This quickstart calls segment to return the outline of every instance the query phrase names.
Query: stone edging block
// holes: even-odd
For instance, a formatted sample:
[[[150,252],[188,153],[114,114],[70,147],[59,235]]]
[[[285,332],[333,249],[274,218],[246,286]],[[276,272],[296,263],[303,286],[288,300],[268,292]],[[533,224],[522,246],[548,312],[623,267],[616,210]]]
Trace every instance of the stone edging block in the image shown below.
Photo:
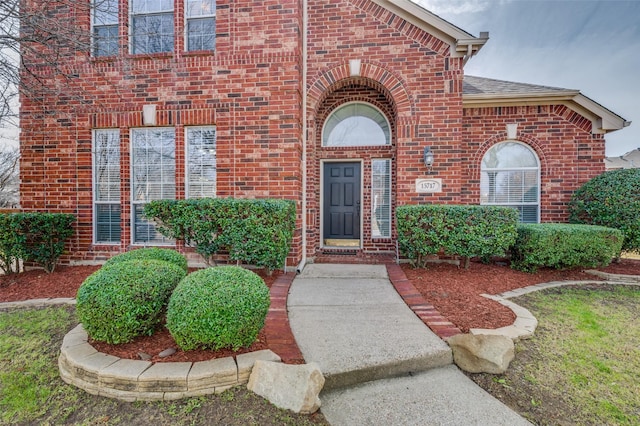
[[[502,335],[510,338],[515,341],[530,338],[535,332],[538,322],[534,315],[527,309],[508,300],[508,298],[518,297],[532,292],[556,287],[574,285],[603,284],[602,281],[558,281],[538,284],[510,291],[497,295],[492,295],[482,294],[482,296],[498,302],[512,310],[516,316],[516,320],[512,325],[496,329],[471,329],[469,334],[478,335],[484,334],[489,335]],[[615,281],[605,282],[604,284],[617,285],[640,285],[640,277],[608,274],[597,271],[584,271],[587,272],[597,272],[597,275],[602,274],[617,277],[615,278],[608,278]],[[617,281],[623,279],[627,282]],[[626,280],[629,278],[635,278],[632,280]]]
[[[231,357],[199,362],[179,362],[153,363],[146,361],[123,359],[99,352],[88,343],[88,336],[82,325],[78,325],[64,337],[58,362],[61,377],[66,383],[74,385],[92,394],[130,401],[146,401],[169,400],[220,393],[229,388],[247,383],[255,361],[259,360],[281,362],[281,358],[270,350],[258,351]]]

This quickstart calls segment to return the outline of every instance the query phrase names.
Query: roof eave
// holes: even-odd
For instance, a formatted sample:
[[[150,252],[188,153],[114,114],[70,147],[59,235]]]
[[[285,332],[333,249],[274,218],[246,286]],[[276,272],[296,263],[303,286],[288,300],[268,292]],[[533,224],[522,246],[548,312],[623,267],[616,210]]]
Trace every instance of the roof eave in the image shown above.
[[[607,133],[621,129],[630,125],[631,123],[618,115],[580,93],[579,91],[567,90],[569,91],[528,94],[467,94],[463,95],[463,107],[468,108],[474,108],[504,106],[520,106],[543,105],[561,104],[566,106],[579,114],[592,121],[592,133],[597,134],[602,134]]]
[[[470,57],[476,54],[489,39],[488,31],[481,33],[480,37],[476,37],[434,14],[413,2],[408,0],[372,0],[372,1],[450,45],[450,53],[451,57],[464,57],[466,62]]]

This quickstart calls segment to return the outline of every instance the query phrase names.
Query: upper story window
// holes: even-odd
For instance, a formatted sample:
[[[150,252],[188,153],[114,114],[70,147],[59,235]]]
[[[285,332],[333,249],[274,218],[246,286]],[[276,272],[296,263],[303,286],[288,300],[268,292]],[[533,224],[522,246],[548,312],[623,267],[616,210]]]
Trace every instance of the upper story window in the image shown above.
[[[104,56],[111,56],[118,54],[119,27],[118,22],[118,0],[93,0],[93,7],[92,19],[93,29],[93,55],[97,57]]]
[[[322,139],[322,145],[326,147],[342,147],[349,146],[353,147],[391,145],[390,126],[388,120],[382,112],[371,105],[363,103],[348,103],[336,109],[325,122]]]
[[[170,52],[174,50],[174,23],[173,0],[132,0],[130,4],[132,32],[131,31],[132,43],[132,53],[136,54],[151,53]]]
[[[186,0],[186,43],[188,51],[209,50],[214,50],[215,46],[216,14],[216,7],[215,0]]]
[[[524,144],[514,141],[507,141],[495,145],[488,151],[483,158],[481,166],[481,204],[507,206],[515,208],[520,212],[520,221],[526,223],[539,223],[540,175],[539,161],[534,151]]]

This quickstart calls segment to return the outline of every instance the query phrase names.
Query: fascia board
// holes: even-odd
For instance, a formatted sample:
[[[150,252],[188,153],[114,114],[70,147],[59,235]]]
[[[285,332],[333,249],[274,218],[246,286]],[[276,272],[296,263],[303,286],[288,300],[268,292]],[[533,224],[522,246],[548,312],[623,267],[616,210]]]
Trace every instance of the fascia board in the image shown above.
[[[601,129],[605,132],[617,130],[621,129],[630,125],[631,123],[620,116],[584,95],[579,94],[572,100],[578,105],[601,118]]]

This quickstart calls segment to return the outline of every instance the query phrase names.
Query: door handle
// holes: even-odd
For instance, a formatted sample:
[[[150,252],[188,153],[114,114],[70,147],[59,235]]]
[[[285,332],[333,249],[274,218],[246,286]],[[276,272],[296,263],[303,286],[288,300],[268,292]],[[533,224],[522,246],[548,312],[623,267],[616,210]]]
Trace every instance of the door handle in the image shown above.
[[[359,200],[357,201],[356,202],[357,210],[356,212],[357,216],[360,216],[360,200]]]

